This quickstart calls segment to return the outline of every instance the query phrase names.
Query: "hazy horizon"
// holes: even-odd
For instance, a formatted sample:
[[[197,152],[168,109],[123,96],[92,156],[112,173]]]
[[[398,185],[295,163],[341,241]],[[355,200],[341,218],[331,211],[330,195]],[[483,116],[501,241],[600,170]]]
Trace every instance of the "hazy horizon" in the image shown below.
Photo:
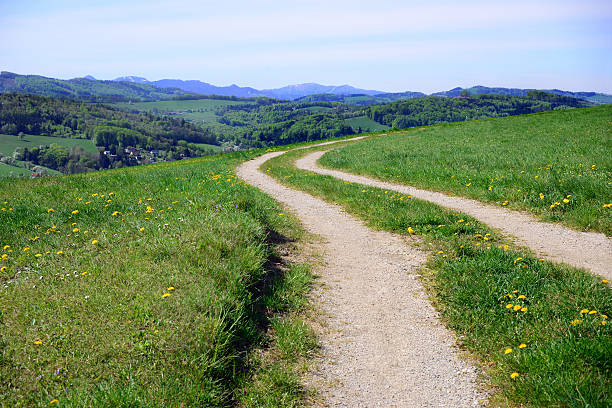
[[[91,75],[98,79],[112,79],[122,76],[141,76],[150,80],[169,79],[198,80],[219,86],[235,85],[266,89],[312,82],[327,85],[350,85],[358,88],[388,92],[417,91],[428,93],[478,85],[493,87],[551,89],[612,93],[612,3],[603,1],[520,1],[509,4],[475,1],[458,4],[449,1],[427,2],[419,1],[401,2],[384,0],[374,3],[342,0],[334,2],[298,1],[289,3],[276,1],[250,2],[197,2],[91,1],[87,5],[71,0],[48,2],[36,0],[10,4],[0,4],[1,70],[66,79]]]

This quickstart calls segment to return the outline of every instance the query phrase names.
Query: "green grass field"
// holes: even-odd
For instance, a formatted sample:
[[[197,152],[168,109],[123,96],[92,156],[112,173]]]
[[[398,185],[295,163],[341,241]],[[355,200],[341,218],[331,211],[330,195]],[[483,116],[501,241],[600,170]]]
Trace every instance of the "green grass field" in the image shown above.
[[[26,176],[32,174],[32,172],[24,168],[18,167],[13,166],[0,163],[0,178],[3,177],[8,177],[12,174],[14,176]]]
[[[557,406],[608,407],[612,402],[612,331],[607,321],[612,309],[612,289],[598,278],[577,269],[544,261],[506,241],[495,232],[469,216],[391,192],[351,183],[295,169],[293,162],[312,149],[287,153],[266,163],[263,169],[285,184],[306,191],[327,201],[339,204],[374,228],[422,238],[425,244],[420,246],[430,252],[430,260],[423,272],[423,280],[444,322],[460,336],[460,344],[479,360],[489,377],[491,406],[518,407],[546,407]],[[359,144],[370,145],[372,140],[345,146],[342,151],[365,150]]]
[[[275,253],[281,244],[289,251],[301,232],[294,219],[283,213],[274,200],[237,180],[232,168],[255,153],[250,152],[68,176],[30,180],[0,180],[0,406],[123,407],[202,406],[296,406],[305,393],[298,379],[304,357],[317,345],[311,331],[299,318],[312,277],[305,265],[283,265]]]
[[[116,103],[112,105],[121,109],[131,110],[135,109],[142,112],[150,112],[164,114],[171,112],[182,112],[182,114],[176,116],[193,122],[204,123],[215,122],[217,117],[213,112],[218,108],[231,105],[240,105],[250,102],[225,100],[205,99],[200,99],[196,100],[183,100],[161,101],[149,102],[127,103]]]
[[[389,127],[374,121],[365,116],[360,116],[353,118],[345,119],[345,122],[354,129],[356,130],[360,127],[363,131],[370,132],[381,131],[389,129]]]
[[[374,139],[333,151],[323,156],[320,163],[326,166],[437,191],[448,192],[518,209],[528,210],[550,221],[560,221],[574,228],[612,234],[612,154],[612,105],[597,107],[434,126],[394,133],[383,139]]]
[[[13,135],[0,134],[0,153],[11,156],[17,147],[29,147],[27,148],[37,147],[41,145],[49,145],[55,143],[70,148],[73,146],[80,146],[86,151],[92,153],[96,153],[97,149],[91,140],[85,139],[73,139],[34,135],[24,135],[24,140],[19,140],[17,136]]]

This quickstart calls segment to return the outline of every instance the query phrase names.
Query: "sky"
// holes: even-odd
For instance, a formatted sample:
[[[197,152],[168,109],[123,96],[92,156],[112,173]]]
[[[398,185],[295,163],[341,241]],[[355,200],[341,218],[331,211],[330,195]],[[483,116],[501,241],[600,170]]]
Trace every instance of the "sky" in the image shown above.
[[[233,84],[264,89],[309,82],[331,85],[349,84],[361,88],[392,92],[411,91],[432,92],[473,85],[603,92],[612,94],[612,0],[419,1],[407,0],[246,1],[66,0],[0,0],[0,70],[66,79],[91,75],[99,79],[111,79],[132,74],[152,80],[167,78],[195,79],[221,86]]]

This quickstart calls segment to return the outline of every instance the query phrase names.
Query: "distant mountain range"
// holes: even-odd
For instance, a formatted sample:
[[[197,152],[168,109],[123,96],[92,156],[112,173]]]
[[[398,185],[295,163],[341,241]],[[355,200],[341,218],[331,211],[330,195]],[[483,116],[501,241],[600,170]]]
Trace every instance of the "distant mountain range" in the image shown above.
[[[226,86],[217,86],[197,80],[163,79],[155,81],[150,81],[143,77],[133,76],[120,77],[113,80],[98,80],[90,75],[80,78],[63,80],[34,75],[21,75],[3,71],[0,75],[0,93],[9,92],[30,93],[56,97],[75,98],[83,100],[100,101],[139,100],[144,101],[165,99],[192,94],[215,95],[239,97],[267,97],[288,100],[311,101],[335,101],[358,105],[367,105],[416,98],[428,95],[420,92],[387,93],[382,91],[361,89],[348,85],[330,86],[313,83],[290,85],[281,88],[260,90],[253,88],[234,85]],[[600,104],[612,104],[612,95],[594,92],[573,92],[553,89],[544,91],[560,95],[581,99]],[[500,88],[485,87],[480,85],[465,89],[472,94],[493,94],[515,96],[524,96],[532,89]],[[455,97],[460,95],[464,88],[457,87],[447,91],[433,93],[432,96]]]

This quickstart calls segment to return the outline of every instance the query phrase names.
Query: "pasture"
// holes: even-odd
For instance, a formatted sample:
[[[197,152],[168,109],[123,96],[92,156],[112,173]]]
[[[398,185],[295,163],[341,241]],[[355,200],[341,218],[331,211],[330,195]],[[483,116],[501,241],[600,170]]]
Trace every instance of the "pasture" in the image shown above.
[[[308,266],[283,264],[275,254],[282,242],[286,252],[301,233],[294,219],[284,213],[273,200],[237,179],[233,171],[236,164],[256,154],[249,152],[67,176],[30,180],[0,180],[0,402],[0,406],[121,406],[144,407],[179,406],[294,406],[304,393],[298,378],[302,359],[315,345],[311,331],[296,315],[304,307],[311,278]],[[262,346],[270,356],[260,359]]]
[[[219,100],[213,99],[197,99],[195,100],[172,100],[148,102],[125,103],[127,102],[116,103],[112,105],[123,110],[136,110],[140,112],[145,112],[164,115],[173,112],[177,112],[181,114],[172,116],[198,123],[205,123],[216,122],[217,117],[214,113],[216,109],[227,106],[238,105],[249,103],[244,101]]]
[[[75,139],[54,137],[35,135],[24,135],[24,138],[21,140],[15,135],[0,134],[0,153],[7,156],[12,155],[17,147],[25,147],[30,148],[37,147],[41,145],[49,145],[55,143],[68,148],[75,146],[81,147],[86,151],[90,153],[97,153],[97,149],[91,140],[87,139]]]
[[[320,160],[322,165],[426,189],[451,193],[522,210],[528,210],[548,221],[558,221],[576,229],[602,232],[612,234],[612,145],[612,105],[568,110],[417,128],[391,134],[383,139],[377,138],[331,151]]]
[[[582,270],[546,261],[515,245],[485,225],[466,215],[392,192],[345,182],[334,178],[296,169],[293,161],[313,150],[293,151],[267,162],[263,169],[283,183],[340,205],[349,212],[361,218],[371,227],[401,234],[428,252],[430,260],[422,271],[422,278],[445,324],[458,334],[460,344],[482,362],[492,386],[490,399],[493,405],[515,407],[582,406],[605,407],[611,402],[612,374],[608,350],[612,347],[612,332],[607,318],[612,311],[612,291],[606,282]],[[360,144],[368,145],[386,140],[380,138],[345,145],[341,150],[365,150]]]

